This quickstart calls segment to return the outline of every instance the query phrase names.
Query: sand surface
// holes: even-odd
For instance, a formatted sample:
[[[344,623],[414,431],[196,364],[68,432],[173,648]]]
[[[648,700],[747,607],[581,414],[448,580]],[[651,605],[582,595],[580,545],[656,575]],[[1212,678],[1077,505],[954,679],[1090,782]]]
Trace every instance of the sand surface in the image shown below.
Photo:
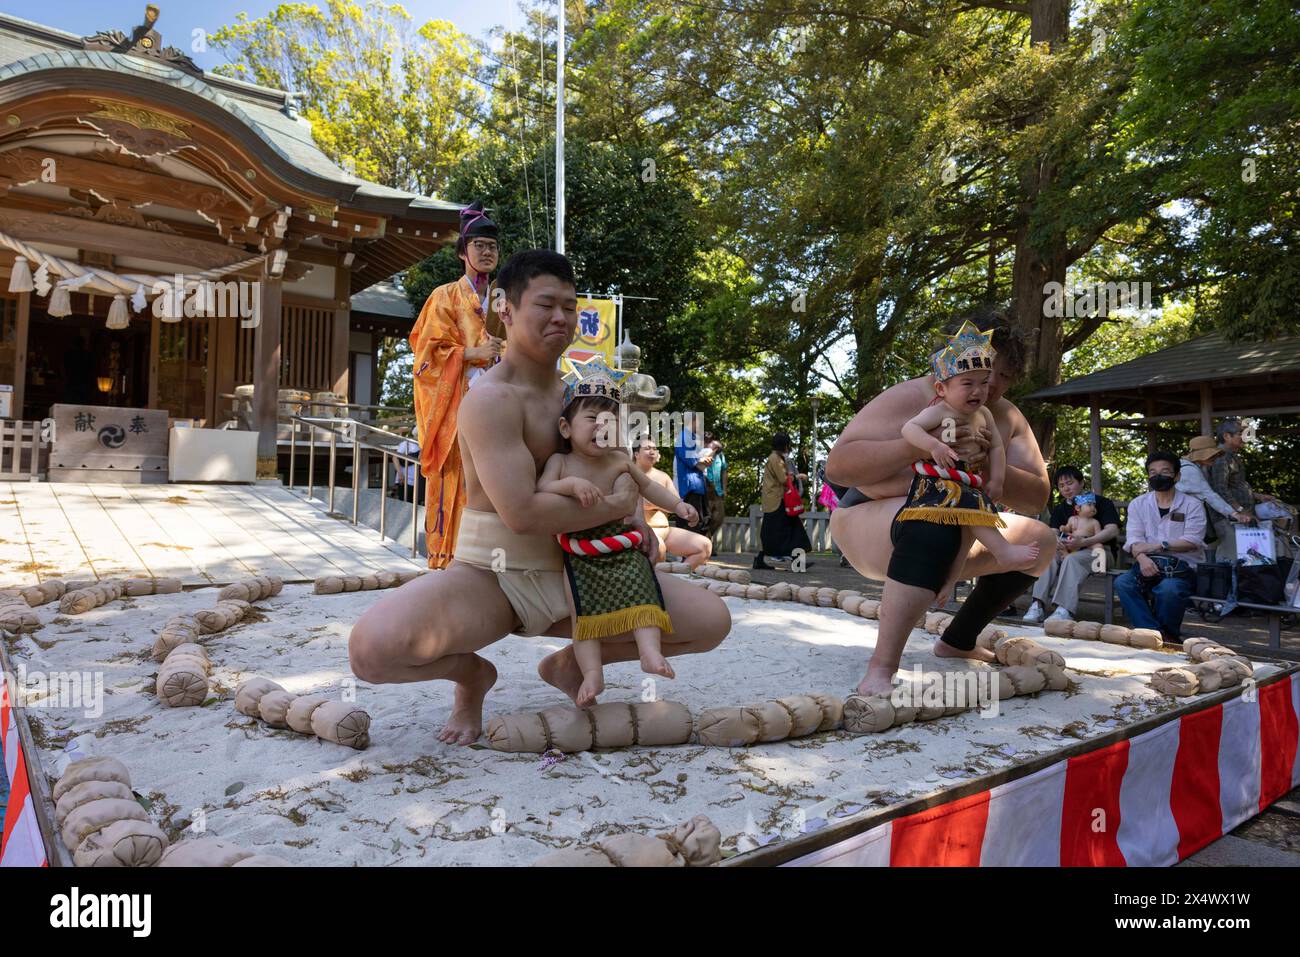
[[[153,696],[151,644],[169,616],[211,606],[217,589],[126,599],[77,617],[60,616],[55,603],[37,609],[45,628],[9,642],[13,664],[34,673],[72,672],[103,676],[103,714],[30,702],[29,711],[45,771],[53,777],[72,755],[115,755],[129,767],[135,790],[151,801],[151,815],[175,840],[194,836],[195,829],[303,865],[427,865],[526,864],[553,849],[627,830],[654,832],[704,812],[720,827],[726,852],[742,851],[825,822],[979,776],[1178,705],[1148,689],[1144,675],[1183,656],[1045,636],[1037,629],[1017,629],[1064,654],[1074,689],[1003,701],[996,717],[976,712],[864,736],[835,732],[743,749],[679,746],[571,755],[550,767],[540,756],[443,745],[435,737],[448,713],[453,689],[446,683],[376,686],[354,682],[346,661],[349,626],[382,592],[314,596],[309,586],[286,586],[281,595],[257,603],[257,615],[205,642],[214,667],[211,697],[203,707],[167,709]],[[734,625],[728,641],[710,655],[676,659],[677,681],[658,681],[656,693],[691,709],[742,704],[811,690],[844,696],[860,677],[876,637],[875,624],[829,608],[727,598]],[[264,725],[233,710],[234,687],[255,674],[272,678],[292,692],[350,693],[373,716],[371,748],[361,752]],[[536,678],[536,663],[565,643],[557,639],[510,637],[487,650],[501,677],[487,701],[487,713],[543,709],[561,703],[557,692]],[[607,668],[605,701],[641,699],[644,676],[633,662]],[[902,666],[979,668],[966,662],[940,662],[929,653],[933,639],[918,630],[909,641]]]

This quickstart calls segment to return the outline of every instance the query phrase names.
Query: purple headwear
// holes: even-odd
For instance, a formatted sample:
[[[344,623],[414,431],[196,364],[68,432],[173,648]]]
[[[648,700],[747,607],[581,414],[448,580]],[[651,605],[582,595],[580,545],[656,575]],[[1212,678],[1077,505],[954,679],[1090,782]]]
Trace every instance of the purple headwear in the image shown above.
[[[458,243],[458,253],[463,253],[467,242],[474,238],[485,238],[498,239],[499,230],[496,224],[485,214],[482,200],[477,200],[460,211],[460,223]]]
[[[484,213],[482,200],[477,200],[460,211],[460,228],[456,248],[458,256],[465,257],[468,242],[476,238],[489,238],[498,241],[498,226]],[[484,295],[488,285],[488,274],[475,271],[471,281],[479,295]]]

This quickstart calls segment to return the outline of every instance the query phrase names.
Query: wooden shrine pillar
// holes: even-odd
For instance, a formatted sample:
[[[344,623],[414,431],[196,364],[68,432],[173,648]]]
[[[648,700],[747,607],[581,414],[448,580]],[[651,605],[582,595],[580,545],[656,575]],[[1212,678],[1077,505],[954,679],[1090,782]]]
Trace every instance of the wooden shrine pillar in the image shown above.
[[[18,293],[16,316],[15,341],[16,352],[13,379],[12,417],[16,420],[23,420],[24,414],[28,343],[30,323],[31,292]]]
[[[350,271],[344,267],[341,258],[334,268],[334,294],[335,306],[331,342],[330,371],[331,391],[343,397],[343,402],[348,400],[350,372],[349,366],[350,344]]]
[[[1102,456],[1101,433],[1101,421],[1099,397],[1093,393],[1090,397],[1090,478],[1092,491],[1097,494],[1102,494]]]
[[[270,259],[263,263],[260,279],[259,311],[258,322],[255,332],[253,380],[253,424],[258,433],[258,478],[271,478],[275,477],[277,462],[278,394],[280,386],[282,331],[282,278],[270,274]]]
[[[1200,435],[1209,436],[1213,434],[1212,413],[1212,391],[1209,382],[1201,382],[1200,387]]]

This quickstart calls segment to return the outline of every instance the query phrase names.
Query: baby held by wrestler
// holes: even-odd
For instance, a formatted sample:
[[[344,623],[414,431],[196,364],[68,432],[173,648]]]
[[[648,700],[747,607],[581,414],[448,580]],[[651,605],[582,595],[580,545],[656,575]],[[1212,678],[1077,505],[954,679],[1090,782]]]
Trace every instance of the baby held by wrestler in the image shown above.
[[[557,536],[564,553],[576,661],[584,678],[575,700],[579,707],[590,707],[604,689],[600,638],[631,632],[637,645],[642,671],[672,679],[676,675],[661,649],[661,634],[673,630],[654,569],[648,557],[640,550],[641,534],[624,519]],[[554,453],[546,462],[536,490],[574,497],[586,508],[618,490],[619,483],[634,482],[643,497],[694,525],[699,519],[695,508],[680,499],[675,492],[656,483],[634,465],[627,450],[616,443],[620,388],[628,372],[612,370],[598,357],[576,366],[565,378],[565,407],[557,426],[569,451]]]
[[[981,332],[968,321],[932,359],[936,396],[925,409],[902,426],[902,437],[931,459],[913,463],[914,475],[908,498],[896,521],[926,521],[963,526],[963,544],[936,601],[940,607],[948,603],[968,551],[971,536],[989,550],[1005,571],[1031,568],[1038,558],[1038,544],[1018,545],[1008,542],[998,529],[1006,527],[993,504],[1003,491],[1006,467],[1005,446],[986,405],[994,355],[990,332]],[[975,429],[983,427],[992,438],[984,472],[972,472],[948,443],[963,424]]]

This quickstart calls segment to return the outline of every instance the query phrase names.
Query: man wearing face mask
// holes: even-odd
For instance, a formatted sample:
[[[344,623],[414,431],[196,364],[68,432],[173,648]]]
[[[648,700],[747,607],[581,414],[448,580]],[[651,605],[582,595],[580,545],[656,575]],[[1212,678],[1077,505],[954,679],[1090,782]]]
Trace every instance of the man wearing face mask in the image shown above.
[[[1195,582],[1195,566],[1205,559],[1204,540],[1206,521],[1205,511],[1200,501],[1176,488],[1180,467],[1178,457],[1171,452],[1157,451],[1148,456],[1146,463],[1150,491],[1132,500],[1128,510],[1127,533],[1124,550],[1133,556],[1135,564],[1116,581],[1115,589],[1127,617],[1134,627],[1157,629],[1168,643],[1180,641],[1181,625]]]

